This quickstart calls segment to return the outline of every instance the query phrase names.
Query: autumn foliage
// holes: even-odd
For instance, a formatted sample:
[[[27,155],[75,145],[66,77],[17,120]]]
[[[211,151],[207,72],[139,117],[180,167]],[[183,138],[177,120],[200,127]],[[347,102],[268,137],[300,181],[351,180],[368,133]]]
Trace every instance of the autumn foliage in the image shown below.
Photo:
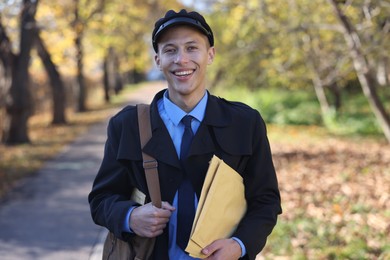
[[[322,130],[308,127],[300,128],[287,128],[282,129],[278,128],[271,128],[270,133],[275,165],[277,170],[283,205],[283,212],[265,250],[264,255],[269,259],[276,259],[276,256],[284,256],[288,259],[389,259],[390,255],[390,147],[388,143],[365,139],[343,139],[315,133]]]

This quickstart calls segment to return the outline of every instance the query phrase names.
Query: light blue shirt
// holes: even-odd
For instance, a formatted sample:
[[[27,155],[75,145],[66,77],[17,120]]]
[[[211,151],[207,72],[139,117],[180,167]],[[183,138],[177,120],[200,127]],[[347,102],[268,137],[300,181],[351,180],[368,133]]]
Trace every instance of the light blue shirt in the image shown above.
[[[191,115],[194,119],[192,120],[191,125],[194,135],[195,135],[204,117],[208,98],[208,94],[206,91],[203,97],[193,110],[187,113],[175,104],[169,100],[168,92],[167,90],[164,94],[162,99],[158,100],[157,104],[159,113],[170,135],[176,150],[178,157],[180,156],[180,149],[182,137],[184,130],[184,124],[181,123],[182,118],[187,115]],[[176,241],[177,213],[178,204],[177,197],[177,191],[172,204],[177,209],[172,214],[169,223],[169,259],[184,260],[197,259],[191,257],[184,252],[181,248],[177,246]],[[242,250],[242,256],[246,255],[246,250],[241,240],[237,238],[233,237],[240,245]],[[129,225],[127,220],[124,226],[124,230],[128,232],[130,231]],[[135,208],[131,208],[128,213],[128,220],[132,211]],[[195,195],[195,207],[198,203],[198,199]]]
[[[208,96],[207,92],[193,110],[188,113],[188,114],[168,99],[168,91],[165,91],[163,99],[158,100],[158,110],[163,121],[173,141],[178,157],[180,157],[180,152],[181,142],[184,131],[184,126],[181,122],[182,118],[187,115],[193,116],[194,118],[191,122],[192,130],[195,136],[196,133],[204,116],[206,108]],[[194,259],[184,252],[176,243],[177,219],[177,210],[172,212],[172,214],[169,223],[169,259],[181,260]],[[178,210],[178,197],[176,192],[172,205]],[[195,195],[195,206],[197,206],[197,199]]]
[[[181,121],[184,116],[190,115],[194,118],[191,122],[192,131],[195,135],[204,117],[207,103],[208,96],[207,92],[196,106],[193,110],[188,113],[188,114],[180,108],[175,104],[169,100],[168,95],[168,91],[166,91],[162,99],[158,100],[157,104],[159,113],[170,135],[175,147],[178,157],[180,157],[180,150],[181,142],[184,131],[184,125]]]

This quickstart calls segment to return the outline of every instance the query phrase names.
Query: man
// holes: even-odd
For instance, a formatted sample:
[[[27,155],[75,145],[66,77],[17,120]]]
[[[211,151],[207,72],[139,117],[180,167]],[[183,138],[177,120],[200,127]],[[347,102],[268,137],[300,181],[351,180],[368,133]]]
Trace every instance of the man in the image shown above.
[[[143,170],[136,111],[135,106],[128,106],[111,119],[108,128],[108,137],[103,161],[94,183],[89,199],[93,219],[98,224],[106,227],[119,238],[126,241],[130,236],[157,237],[152,259],[191,259],[185,252],[182,245],[182,233],[181,220],[191,219],[199,197],[210,160],[214,154],[234,169],[243,177],[247,204],[247,211],[231,238],[222,238],[205,247],[202,252],[210,259],[254,259],[264,246],[268,237],[276,223],[277,217],[281,212],[279,191],[264,122],[257,111],[241,103],[228,101],[211,95],[206,89],[206,76],[207,66],[212,64],[215,54],[213,32],[201,14],[182,10],[177,13],[171,10],[162,18],[156,22],[152,37],[156,64],[166,77],[168,89],[157,93],[151,104],[151,121],[153,136],[144,148],[144,152],[157,159],[162,201],[162,208],[156,208],[150,203],[141,206],[130,199],[134,187],[143,192],[150,201]],[[192,134],[188,152],[183,156],[184,135],[190,132]],[[183,118],[189,115],[190,128],[185,128]],[[179,204],[185,196],[191,203]],[[184,249],[188,239],[188,233],[184,239]],[[191,204],[188,210],[186,204]],[[188,214],[184,218],[181,214]]]

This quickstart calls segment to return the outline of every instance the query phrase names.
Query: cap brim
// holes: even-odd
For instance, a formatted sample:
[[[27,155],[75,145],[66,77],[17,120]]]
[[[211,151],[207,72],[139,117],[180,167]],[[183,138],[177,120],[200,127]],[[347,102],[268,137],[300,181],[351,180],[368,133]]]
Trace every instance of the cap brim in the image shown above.
[[[172,19],[171,19],[161,25],[158,29],[153,38],[153,43],[156,44],[156,42],[159,37],[167,29],[176,25],[188,25],[198,29],[204,33],[207,36],[211,35],[211,32],[204,27],[200,22],[194,19],[187,17],[177,17]]]

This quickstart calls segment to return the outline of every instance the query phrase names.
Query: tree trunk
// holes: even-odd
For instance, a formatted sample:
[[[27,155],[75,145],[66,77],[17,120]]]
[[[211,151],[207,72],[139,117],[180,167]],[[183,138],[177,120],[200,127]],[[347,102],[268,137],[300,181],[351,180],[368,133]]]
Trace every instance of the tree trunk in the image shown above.
[[[104,60],[103,67],[103,73],[104,71],[103,79],[104,95],[104,99],[106,103],[109,103],[110,101],[110,78],[109,71],[108,67],[109,67],[108,57],[106,56]]]
[[[360,38],[352,24],[339,7],[336,0],[328,0],[333,7],[336,15],[342,25],[344,37],[350,52],[350,55],[353,61],[355,71],[356,71],[358,78],[364,93],[367,98],[372,109],[383,131],[386,138],[390,143],[390,116],[386,111],[383,104],[380,99],[376,91],[377,84],[374,73],[370,70],[368,62],[366,57],[365,57],[361,48]]]
[[[336,111],[339,111],[342,105],[341,94],[340,88],[337,83],[338,82],[333,82],[335,83],[331,84],[329,88],[334,98],[334,107]]]
[[[86,103],[86,95],[87,97],[86,89],[85,80],[83,72],[84,65],[83,62],[83,55],[82,38],[82,34],[80,31],[76,36],[75,42],[76,50],[77,72],[77,82],[76,82],[78,93],[78,104],[77,111],[82,112],[86,111],[87,110]]]
[[[378,62],[377,69],[377,80],[380,85],[384,87],[384,86],[388,86],[390,83],[390,59],[387,57],[380,57]]]
[[[313,48],[312,38],[310,34],[306,32],[306,37],[303,37],[302,47],[305,51],[305,62],[306,66],[311,72],[311,78],[318,101],[320,105],[322,118],[325,123],[326,117],[330,112],[330,107],[325,91],[325,85],[321,77],[321,71],[317,68],[318,66],[315,61],[318,60],[316,53]]]
[[[106,103],[109,103],[111,94],[112,93],[118,94],[122,89],[123,87],[123,83],[121,77],[119,73],[119,61],[117,56],[113,48],[111,47],[110,47],[107,54],[106,55],[104,62],[104,85],[105,99]]]
[[[7,100],[10,99],[9,94],[12,82],[12,69],[14,65],[15,60],[15,56],[12,51],[12,45],[6,32],[2,24],[1,17],[0,13],[0,63],[1,61],[0,68],[0,141],[4,143],[8,132],[9,126],[10,121],[8,116],[5,111],[6,103]]]
[[[114,72],[115,82],[114,87],[114,91],[116,95],[120,93],[122,91],[123,87],[123,81],[122,76],[120,72],[120,63],[119,59],[117,55],[115,55],[115,57],[114,64],[115,62],[114,69],[115,67]]]
[[[313,73],[315,74],[312,79],[315,91],[318,101],[319,101],[322,114],[322,117],[325,118],[328,113],[329,115],[330,107],[330,106],[326,96],[325,90],[321,80],[316,72]]]
[[[15,144],[26,143],[30,141],[28,134],[28,120],[31,114],[32,108],[32,101],[29,87],[30,79],[28,70],[30,59],[30,53],[33,43],[35,35],[35,18],[36,8],[38,4],[38,0],[24,0],[21,15],[20,49],[20,52],[14,63],[12,77],[12,82],[10,92],[10,99],[7,105],[6,110],[10,118],[10,122],[5,141],[8,144]]]
[[[38,30],[37,31],[35,42],[35,45],[37,49],[38,54],[44,66],[49,77],[51,83],[52,95],[52,102],[53,106],[52,115],[52,124],[56,125],[57,124],[66,124],[65,109],[66,111],[66,97],[65,88],[63,82],[55,64],[54,63],[51,58],[51,56],[46,47],[42,39]]]
[[[111,91],[114,87],[115,82],[114,79],[114,75],[113,70],[114,70],[113,66],[112,57],[113,51],[112,47],[110,47],[107,54],[106,55],[104,61],[104,88],[105,98],[105,102],[108,103],[110,102]]]
[[[84,25],[80,18],[79,9],[80,8],[79,4],[79,0],[74,0],[75,5],[74,14],[74,24],[75,38],[74,40],[76,52],[77,74],[76,82],[78,98],[77,99],[77,111],[82,112],[87,111],[86,103],[86,99],[87,95],[86,90],[85,80],[83,72],[84,66],[83,62],[84,56],[82,43],[84,31]]]
[[[315,65],[313,60],[314,55],[312,55],[308,54],[305,60],[306,60],[306,65],[312,72],[312,77],[311,77],[314,87],[315,92],[317,97],[317,99],[320,105],[322,117],[324,121],[325,121],[327,113],[329,115],[330,107],[325,91],[323,81],[321,80],[320,73]]]

